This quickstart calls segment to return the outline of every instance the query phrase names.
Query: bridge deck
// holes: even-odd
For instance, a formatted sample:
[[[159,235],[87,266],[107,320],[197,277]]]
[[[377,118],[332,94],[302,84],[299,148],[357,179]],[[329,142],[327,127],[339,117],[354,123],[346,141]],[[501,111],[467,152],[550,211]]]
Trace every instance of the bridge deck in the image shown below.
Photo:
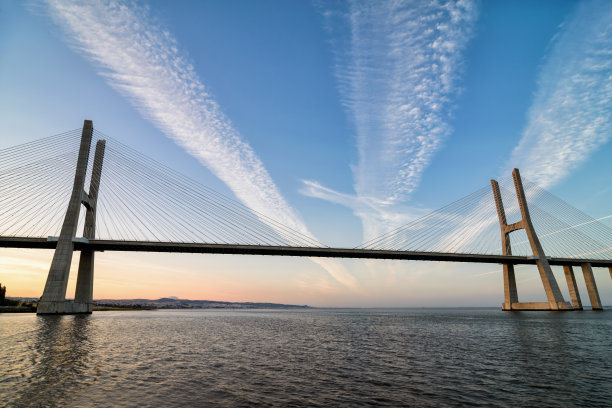
[[[75,250],[113,251],[132,252],[166,252],[220,254],[314,257],[373,259],[410,260],[507,264],[535,264],[534,257],[453,253],[402,251],[317,247],[264,246],[248,245],[188,243],[95,240],[87,242],[74,241]],[[0,237],[0,247],[51,249],[56,247],[57,241],[42,238]],[[612,267],[612,260],[581,259],[575,258],[549,258],[549,264],[554,265],[569,265],[578,266],[585,263],[589,263],[594,267]]]

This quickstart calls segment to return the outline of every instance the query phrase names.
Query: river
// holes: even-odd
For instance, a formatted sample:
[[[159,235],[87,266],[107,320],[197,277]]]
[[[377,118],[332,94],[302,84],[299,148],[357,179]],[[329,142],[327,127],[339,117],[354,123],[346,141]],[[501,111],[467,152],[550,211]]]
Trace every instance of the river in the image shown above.
[[[224,310],[186,310],[96,312],[88,316],[38,316],[31,314],[0,314],[0,405],[11,407],[133,407],[346,406],[517,406],[612,407],[612,312],[503,312],[498,309],[366,309]]]

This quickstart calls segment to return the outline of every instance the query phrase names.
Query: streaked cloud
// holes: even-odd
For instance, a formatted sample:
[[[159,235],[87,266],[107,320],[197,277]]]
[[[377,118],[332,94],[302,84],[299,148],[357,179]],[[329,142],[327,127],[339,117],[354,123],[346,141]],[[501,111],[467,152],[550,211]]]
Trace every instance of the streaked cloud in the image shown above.
[[[363,211],[353,206],[355,213],[363,219],[365,239],[392,227],[394,206],[406,203],[419,184],[423,172],[450,132],[449,120],[453,107],[453,98],[457,93],[463,58],[462,53],[471,35],[477,12],[475,4],[468,0],[433,2],[409,1],[366,2],[350,1],[345,9],[328,9],[326,3],[321,4],[336,54],[336,73],[342,101],[355,128],[358,161],[353,168],[354,187],[356,194],[353,203],[365,203],[376,211]],[[302,190],[305,194],[333,199],[331,191],[311,182]]]
[[[612,24],[612,3],[608,1],[586,1],[579,4],[576,10],[564,24],[552,44],[539,73],[537,90],[528,115],[528,120],[520,142],[511,155],[508,167],[519,167],[526,177],[536,181],[543,187],[551,186],[572,172],[595,151],[612,137]]]
[[[225,183],[245,205],[282,223],[305,235],[312,236],[304,224],[283,197],[258,156],[233,126],[216,101],[208,92],[172,34],[152,22],[148,9],[126,1],[79,1],[45,0],[49,13],[68,35],[73,46],[83,53],[95,64],[111,86],[128,98],[135,107],[169,137],[208,168]],[[338,281],[350,287],[355,287],[355,280],[338,261],[323,259],[312,260],[325,268]]]
[[[533,102],[528,112],[528,120],[519,144],[513,151],[508,164],[500,177],[504,179],[513,167],[519,167],[523,176],[536,181],[540,187],[550,187],[571,173],[594,152],[612,137],[612,29],[609,24],[612,19],[612,3],[599,1],[589,1],[581,3],[560,28],[558,33],[553,39],[538,75],[538,83]],[[481,203],[472,207],[470,216],[480,217],[482,221],[474,225],[463,223],[448,237],[450,243],[457,234],[465,236],[463,249],[472,245],[484,231],[497,224],[495,213],[487,217],[480,216],[492,212],[485,201],[492,201],[489,197]],[[539,240],[608,218],[602,218],[580,223],[539,235]],[[531,253],[525,238],[513,241],[514,253]],[[561,256],[577,256],[594,255],[610,250],[605,249],[589,253],[571,252]],[[577,241],[571,248],[575,250],[581,246]],[[504,198],[506,205],[516,201]],[[514,193],[513,188],[509,194],[513,199]],[[509,206],[505,211],[509,215]]]
[[[300,191],[304,195],[325,200],[337,204],[351,208],[356,216],[360,218],[363,224],[364,236],[372,238],[380,235],[398,226],[406,223],[429,212],[429,209],[415,207],[405,206],[397,204],[392,207],[372,197],[364,197],[338,192],[326,187],[315,181],[309,180],[303,180],[303,185]],[[361,242],[355,242],[356,245]]]

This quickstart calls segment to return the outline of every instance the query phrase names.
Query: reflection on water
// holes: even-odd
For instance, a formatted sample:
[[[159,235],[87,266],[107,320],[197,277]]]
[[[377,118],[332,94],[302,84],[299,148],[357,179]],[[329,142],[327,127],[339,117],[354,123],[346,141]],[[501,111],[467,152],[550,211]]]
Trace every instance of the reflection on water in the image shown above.
[[[612,313],[573,312],[569,313],[505,313],[498,310],[316,310],[301,310],[101,312],[88,316],[66,316],[0,315],[0,393],[6,406],[94,406],[98,407],[137,406],[344,406],[367,405],[408,406],[453,406],[476,405],[515,406],[608,406],[612,398],[612,340]]]
[[[91,316],[85,315],[77,316],[36,316],[34,322],[34,330],[30,333],[32,337],[27,339],[22,339],[27,345],[25,352],[28,360],[24,361],[17,370],[20,377],[26,380],[20,384],[15,403],[16,406],[63,406],[71,402],[71,396],[80,389],[95,381],[95,369],[92,374],[88,369],[88,355],[92,347],[89,338]]]

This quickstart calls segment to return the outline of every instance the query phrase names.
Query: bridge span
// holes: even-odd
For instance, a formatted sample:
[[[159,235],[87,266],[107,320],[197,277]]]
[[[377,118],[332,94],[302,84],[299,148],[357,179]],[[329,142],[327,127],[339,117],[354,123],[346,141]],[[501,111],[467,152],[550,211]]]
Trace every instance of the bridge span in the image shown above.
[[[74,251],[117,252],[148,252],[247,255],[342,258],[363,259],[451,262],[526,265],[536,265],[538,258],[531,256],[474,254],[387,250],[352,248],[308,247],[252,245],[195,243],[157,242],[106,240],[92,240],[74,239]],[[57,245],[57,238],[0,237],[0,247],[13,248],[48,249],[55,249]],[[548,264],[558,266],[580,266],[586,263],[593,267],[612,268],[612,260],[564,258],[548,257]]]
[[[54,251],[45,288],[38,306],[38,314],[91,313],[93,308],[94,254],[103,251],[156,252],[373,259],[501,264],[505,295],[501,310],[582,310],[573,267],[581,267],[593,311],[602,309],[592,267],[608,268],[612,278],[612,229],[601,224],[531,183],[528,198],[518,168],[512,172],[512,186],[492,180],[490,185],[425,216],[354,248],[325,247],[310,235],[295,230],[229,199],[121,144],[107,149],[107,136],[97,133],[93,163],[89,158],[94,133],[93,122],[86,120],[82,130],[69,132],[0,151],[0,247],[46,249]],[[514,265],[536,265],[547,298],[544,302],[519,302]],[[65,300],[72,258],[75,251],[80,252],[75,301]],[[551,268],[555,265],[563,267],[571,302],[566,302]],[[552,202],[552,213],[532,203],[538,196]],[[81,136],[78,151],[74,146],[79,132]],[[575,220],[563,219],[568,214],[575,216]],[[511,232],[520,239],[510,241]],[[83,230],[81,237],[76,233],[80,225]],[[90,190],[84,191],[88,179]],[[48,225],[59,225],[55,231]]]

